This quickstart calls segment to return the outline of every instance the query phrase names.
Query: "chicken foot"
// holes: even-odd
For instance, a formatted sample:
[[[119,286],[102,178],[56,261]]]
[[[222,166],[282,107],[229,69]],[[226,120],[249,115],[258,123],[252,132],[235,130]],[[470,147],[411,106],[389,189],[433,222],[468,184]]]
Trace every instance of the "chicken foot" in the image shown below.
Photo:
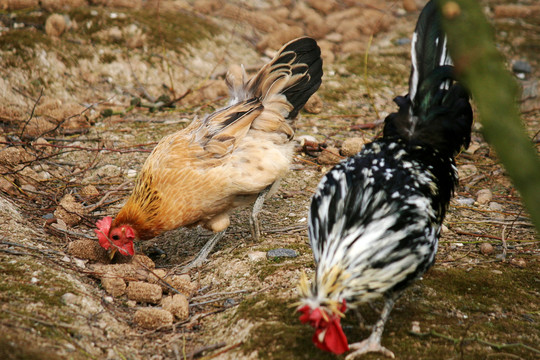
[[[202,266],[203,264],[214,247],[224,235],[226,230],[224,230],[214,234],[207,242],[203,247],[195,259],[190,263],[183,268],[182,271],[185,271]]]
[[[356,343],[349,345],[350,349],[355,351],[346,356],[345,360],[353,360],[366,353],[373,352],[378,352],[388,357],[393,358],[395,357],[392,351],[389,350],[381,345],[381,339],[384,328],[395,302],[399,296],[399,294],[393,294],[386,298],[385,303],[380,318],[374,326],[371,334],[368,338],[361,342]]]

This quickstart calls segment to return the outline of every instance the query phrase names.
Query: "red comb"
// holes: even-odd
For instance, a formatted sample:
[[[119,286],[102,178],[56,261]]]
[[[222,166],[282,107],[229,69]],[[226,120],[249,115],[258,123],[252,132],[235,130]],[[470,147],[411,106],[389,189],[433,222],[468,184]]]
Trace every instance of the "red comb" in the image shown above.
[[[98,238],[100,244],[103,248],[108,249],[111,247],[108,237],[109,233],[112,223],[112,217],[108,216],[96,222],[97,230],[96,229],[94,230]]]

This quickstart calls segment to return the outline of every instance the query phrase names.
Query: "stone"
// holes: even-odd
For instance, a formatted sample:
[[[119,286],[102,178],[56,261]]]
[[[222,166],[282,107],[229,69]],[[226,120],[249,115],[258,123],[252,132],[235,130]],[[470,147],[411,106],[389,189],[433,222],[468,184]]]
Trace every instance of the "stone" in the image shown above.
[[[267,252],[267,258],[271,259],[276,258],[294,258],[298,256],[298,254],[296,250],[283,248],[279,248],[277,249],[273,249]]]
[[[142,308],[137,310],[134,316],[134,322],[141,327],[149,330],[158,328],[165,325],[169,325],[173,323],[174,316],[168,311],[162,309],[150,308]]]
[[[416,0],[403,0],[402,5],[403,5],[403,9],[408,12],[413,12],[417,10]]]
[[[62,35],[66,29],[67,28],[65,17],[59,14],[51,14],[47,19],[45,25],[45,32],[50,36],[54,37],[58,37]]]
[[[140,281],[132,281],[134,282],[129,282],[129,284],[126,291],[128,299],[143,303],[147,303],[158,304],[162,297],[162,288],[158,285]]]
[[[182,294],[174,294],[176,295],[169,296],[162,299],[161,305],[163,309],[168,311],[173,314],[176,318],[180,320],[186,320],[189,316],[189,304],[187,298]]]
[[[489,255],[493,254],[494,250],[493,246],[489,243],[482,243],[480,246],[480,252],[484,255]]]
[[[512,71],[518,73],[526,73],[528,74],[532,72],[532,68],[529,62],[528,62],[524,60],[516,60],[518,61],[514,61],[512,65]]]
[[[482,189],[477,192],[477,198],[476,200],[479,204],[484,205],[485,205],[491,202],[493,195],[490,189]]]

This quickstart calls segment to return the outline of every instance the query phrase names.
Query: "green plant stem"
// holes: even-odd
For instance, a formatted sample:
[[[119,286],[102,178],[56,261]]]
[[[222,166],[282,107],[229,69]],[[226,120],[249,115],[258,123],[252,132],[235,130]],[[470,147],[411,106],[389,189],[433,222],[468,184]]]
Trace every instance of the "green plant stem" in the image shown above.
[[[460,80],[468,87],[477,106],[486,139],[494,148],[512,181],[519,192],[535,226],[540,232],[540,159],[521,121],[516,101],[518,97],[518,87],[512,75],[506,70],[503,59],[497,50],[493,38],[493,30],[482,12],[481,3],[476,0],[438,0],[443,16],[443,25],[448,37],[448,45]]]

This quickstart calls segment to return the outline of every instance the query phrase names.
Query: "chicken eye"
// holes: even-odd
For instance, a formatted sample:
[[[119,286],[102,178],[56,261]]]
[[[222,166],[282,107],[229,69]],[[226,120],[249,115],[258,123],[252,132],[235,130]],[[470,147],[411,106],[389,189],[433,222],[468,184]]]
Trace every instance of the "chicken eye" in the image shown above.
[[[119,240],[120,239],[119,235],[113,235],[112,238],[114,240]]]

